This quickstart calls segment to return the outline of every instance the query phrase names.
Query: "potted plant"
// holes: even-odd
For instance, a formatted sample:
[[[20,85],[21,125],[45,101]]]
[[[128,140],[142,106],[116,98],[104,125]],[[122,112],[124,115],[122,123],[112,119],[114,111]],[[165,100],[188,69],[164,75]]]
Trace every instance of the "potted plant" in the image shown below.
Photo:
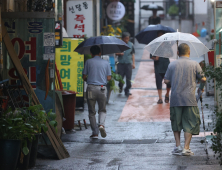
[[[50,125],[56,129],[57,123],[55,119],[56,119],[56,115],[51,109],[48,113],[44,110],[43,109],[42,105],[35,105],[27,108],[19,109],[22,111],[27,122],[32,125],[35,132],[36,132],[35,137],[32,142],[30,153],[30,157],[27,157],[25,162],[22,164],[24,164],[23,168],[24,170],[27,166],[28,165],[30,167],[34,167],[36,162],[37,152],[38,148],[38,144],[39,138],[42,132],[42,129],[44,132],[48,131],[48,126],[47,128],[46,122],[48,121]]]
[[[108,82],[107,87],[107,104],[109,101],[110,95],[113,89],[114,93],[115,92],[119,90],[119,88],[115,85],[115,81],[122,82],[120,83],[125,84],[125,82],[123,80],[121,75],[117,74],[112,71],[112,73],[111,80]]]
[[[215,155],[213,156],[218,160],[219,160],[220,165],[222,165],[222,106],[221,102],[222,94],[222,81],[221,77],[222,71],[222,64],[219,65],[221,66],[216,67],[210,64],[205,66],[203,70],[204,73],[207,78],[208,83],[211,81],[209,80],[214,80],[214,82],[216,82],[215,88],[217,91],[217,93],[215,95],[217,96],[217,100],[214,104],[214,105],[205,104],[206,108],[213,110],[212,122],[207,125],[213,127],[212,140],[211,138],[212,144],[211,149],[213,150]]]
[[[2,113],[0,117],[0,164],[2,169],[7,170],[14,170],[16,167],[20,151],[22,148],[22,152],[26,155],[30,152],[27,146],[27,140],[31,141],[33,139],[35,132],[33,126],[25,121],[23,116],[18,109],[13,111],[10,107],[6,112]]]
[[[171,5],[168,11],[168,13],[171,17],[171,19],[174,19],[176,15],[177,17],[179,10],[179,9],[177,5],[176,4],[172,4],[174,5]]]
[[[107,87],[107,103],[109,102],[110,96],[113,89],[114,92],[118,90],[118,88],[119,87],[115,86],[115,81],[122,82],[124,85],[125,83],[122,78],[121,75],[115,73],[114,71],[116,71],[115,66],[116,65],[115,62],[115,54],[110,54],[109,56],[110,66],[111,64],[112,77],[110,81],[108,82]],[[112,25],[108,25],[103,27],[103,32],[101,32],[101,35],[116,36],[117,38],[121,38],[122,30],[120,27],[121,26],[113,27]],[[124,27],[125,23],[121,25],[123,26],[121,27]]]

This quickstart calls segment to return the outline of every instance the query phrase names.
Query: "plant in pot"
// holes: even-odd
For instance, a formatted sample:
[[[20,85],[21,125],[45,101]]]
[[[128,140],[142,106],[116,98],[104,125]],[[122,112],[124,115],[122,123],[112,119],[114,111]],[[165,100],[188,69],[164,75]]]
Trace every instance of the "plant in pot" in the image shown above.
[[[218,160],[219,160],[220,165],[222,165],[222,106],[221,102],[222,94],[222,81],[221,77],[222,71],[222,64],[218,67],[214,67],[214,66],[210,64],[211,65],[205,65],[205,67],[203,70],[208,82],[211,80],[214,80],[216,87],[215,85],[216,93],[217,101],[213,104],[215,105],[206,104],[204,105],[208,108],[212,110],[213,110],[212,122],[208,123],[208,127],[213,127],[213,132],[215,132],[211,134],[212,136],[212,140],[211,138],[212,144],[211,149],[213,150],[215,155],[213,156]]]
[[[171,16],[171,20],[172,19],[176,18],[174,17],[178,15],[179,9],[177,5],[175,4],[173,4],[173,6],[172,4],[168,10],[168,14]]]
[[[14,170],[16,167],[21,147],[24,154],[26,155],[30,152],[27,146],[27,140],[32,140],[34,136],[35,132],[33,126],[25,121],[24,117],[19,110],[15,110],[13,111],[10,107],[8,110],[1,114],[0,119],[0,164],[2,169],[7,170]]]
[[[39,138],[42,132],[42,129],[44,132],[48,131],[48,128],[46,124],[47,120],[49,123],[49,124],[57,130],[57,123],[55,119],[56,119],[56,114],[50,110],[47,114],[43,109],[42,105],[33,105],[35,106],[30,106],[27,108],[19,109],[22,111],[25,118],[28,123],[32,125],[36,133],[31,145],[30,155],[29,157],[27,156],[23,163],[23,169],[25,169],[28,167],[26,166],[33,167],[34,167],[36,162],[37,152],[38,148],[38,144]]]
[[[123,80],[121,75],[117,74],[112,71],[112,73],[111,80],[108,82],[107,87],[107,103],[108,103],[110,96],[110,95],[113,89],[114,93],[115,92],[119,90],[119,88],[115,85],[115,81],[117,81],[123,84],[125,84],[125,82]]]

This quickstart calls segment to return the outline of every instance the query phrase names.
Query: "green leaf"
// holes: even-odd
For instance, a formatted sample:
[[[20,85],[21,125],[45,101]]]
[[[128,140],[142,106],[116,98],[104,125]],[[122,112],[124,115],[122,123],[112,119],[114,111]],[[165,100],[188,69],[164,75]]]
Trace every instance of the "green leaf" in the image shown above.
[[[55,121],[50,121],[49,124],[54,127],[55,127],[56,124],[57,126],[57,122]]]
[[[26,155],[30,152],[29,151],[28,147],[23,147],[22,152],[23,150],[24,155]]]
[[[15,118],[11,120],[17,121],[21,121],[23,119],[21,118]]]
[[[44,132],[48,131],[48,127],[46,126],[44,126],[42,127]]]
[[[56,113],[52,112],[50,112],[49,111],[48,116],[50,120],[55,120],[56,118]]]

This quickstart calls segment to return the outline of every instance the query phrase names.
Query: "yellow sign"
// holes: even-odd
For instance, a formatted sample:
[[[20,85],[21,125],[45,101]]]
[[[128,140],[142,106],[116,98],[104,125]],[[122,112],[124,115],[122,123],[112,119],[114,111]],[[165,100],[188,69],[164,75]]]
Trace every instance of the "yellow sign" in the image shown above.
[[[78,92],[77,97],[83,97],[83,86],[84,82],[82,78],[82,73],[84,66],[84,55],[79,54],[76,52],[74,52],[74,50],[83,40],[84,39],[68,38],[63,38],[63,47],[61,48],[56,48],[56,61],[57,67],[59,71],[63,87],[64,90],[71,90],[77,92]]]

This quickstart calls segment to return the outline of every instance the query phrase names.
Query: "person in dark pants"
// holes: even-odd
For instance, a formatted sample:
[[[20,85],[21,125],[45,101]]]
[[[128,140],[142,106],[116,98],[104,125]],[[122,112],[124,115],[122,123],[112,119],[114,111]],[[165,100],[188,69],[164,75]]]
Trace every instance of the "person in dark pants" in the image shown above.
[[[123,32],[122,36],[122,40],[131,48],[127,50],[122,53],[118,53],[116,54],[118,57],[118,62],[119,62],[117,66],[118,72],[118,74],[122,75],[123,80],[126,75],[126,86],[124,90],[125,91],[125,95],[127,96],[131,95],[131,94],[129,90],[131,87],[131,81],[132,73],[132,69],[135,69],[135,52],[134,48],[133,43],[129,41],[130,37],[130,34],[127,32]],[[119,83],[119,92],[122,93],[123,88],[123,84],[121,83]]]
[[[106,110],[106,106],[107,90],[106,86],[108,81],[111,80],[111,68],[109,62],[105,61],[106,60],[101,59],[101,51],[100,47],[95,45],[90,48],[92,59],[87,60],[83,71],[83,78],[85,82],[86,80],[88,85],[87,88],[87,100],[89,116],[90,124],[92,131],[92,135],[89,137],[97,139],[98,137],[99,132],[104,139],[106,136],[105,126]],[[96,116],[96,110],[95,106],[97,102],[98,104],[98,115],[99,113],[98,122],[98,126],[97,124],[95,114]]]
[[[169,64],[170,64],[170,62],[168,58],[164,58],[156,56],[152,56],[150,53],[150,58],[154,60],[154,66],[155,72],[156,84],[158,92],[159,99],[157,103],[157,104],[161,104],[163,103],[162,96],[162,83],[166,72]],[[170,88],[171,88],[170,84],[167,84],[167,91],[165,95],[165,103],[169,103],[169,96]],[[164,34],[164,32],[162,31],[160,31],[156,34],[158,34],[158,37]]]

